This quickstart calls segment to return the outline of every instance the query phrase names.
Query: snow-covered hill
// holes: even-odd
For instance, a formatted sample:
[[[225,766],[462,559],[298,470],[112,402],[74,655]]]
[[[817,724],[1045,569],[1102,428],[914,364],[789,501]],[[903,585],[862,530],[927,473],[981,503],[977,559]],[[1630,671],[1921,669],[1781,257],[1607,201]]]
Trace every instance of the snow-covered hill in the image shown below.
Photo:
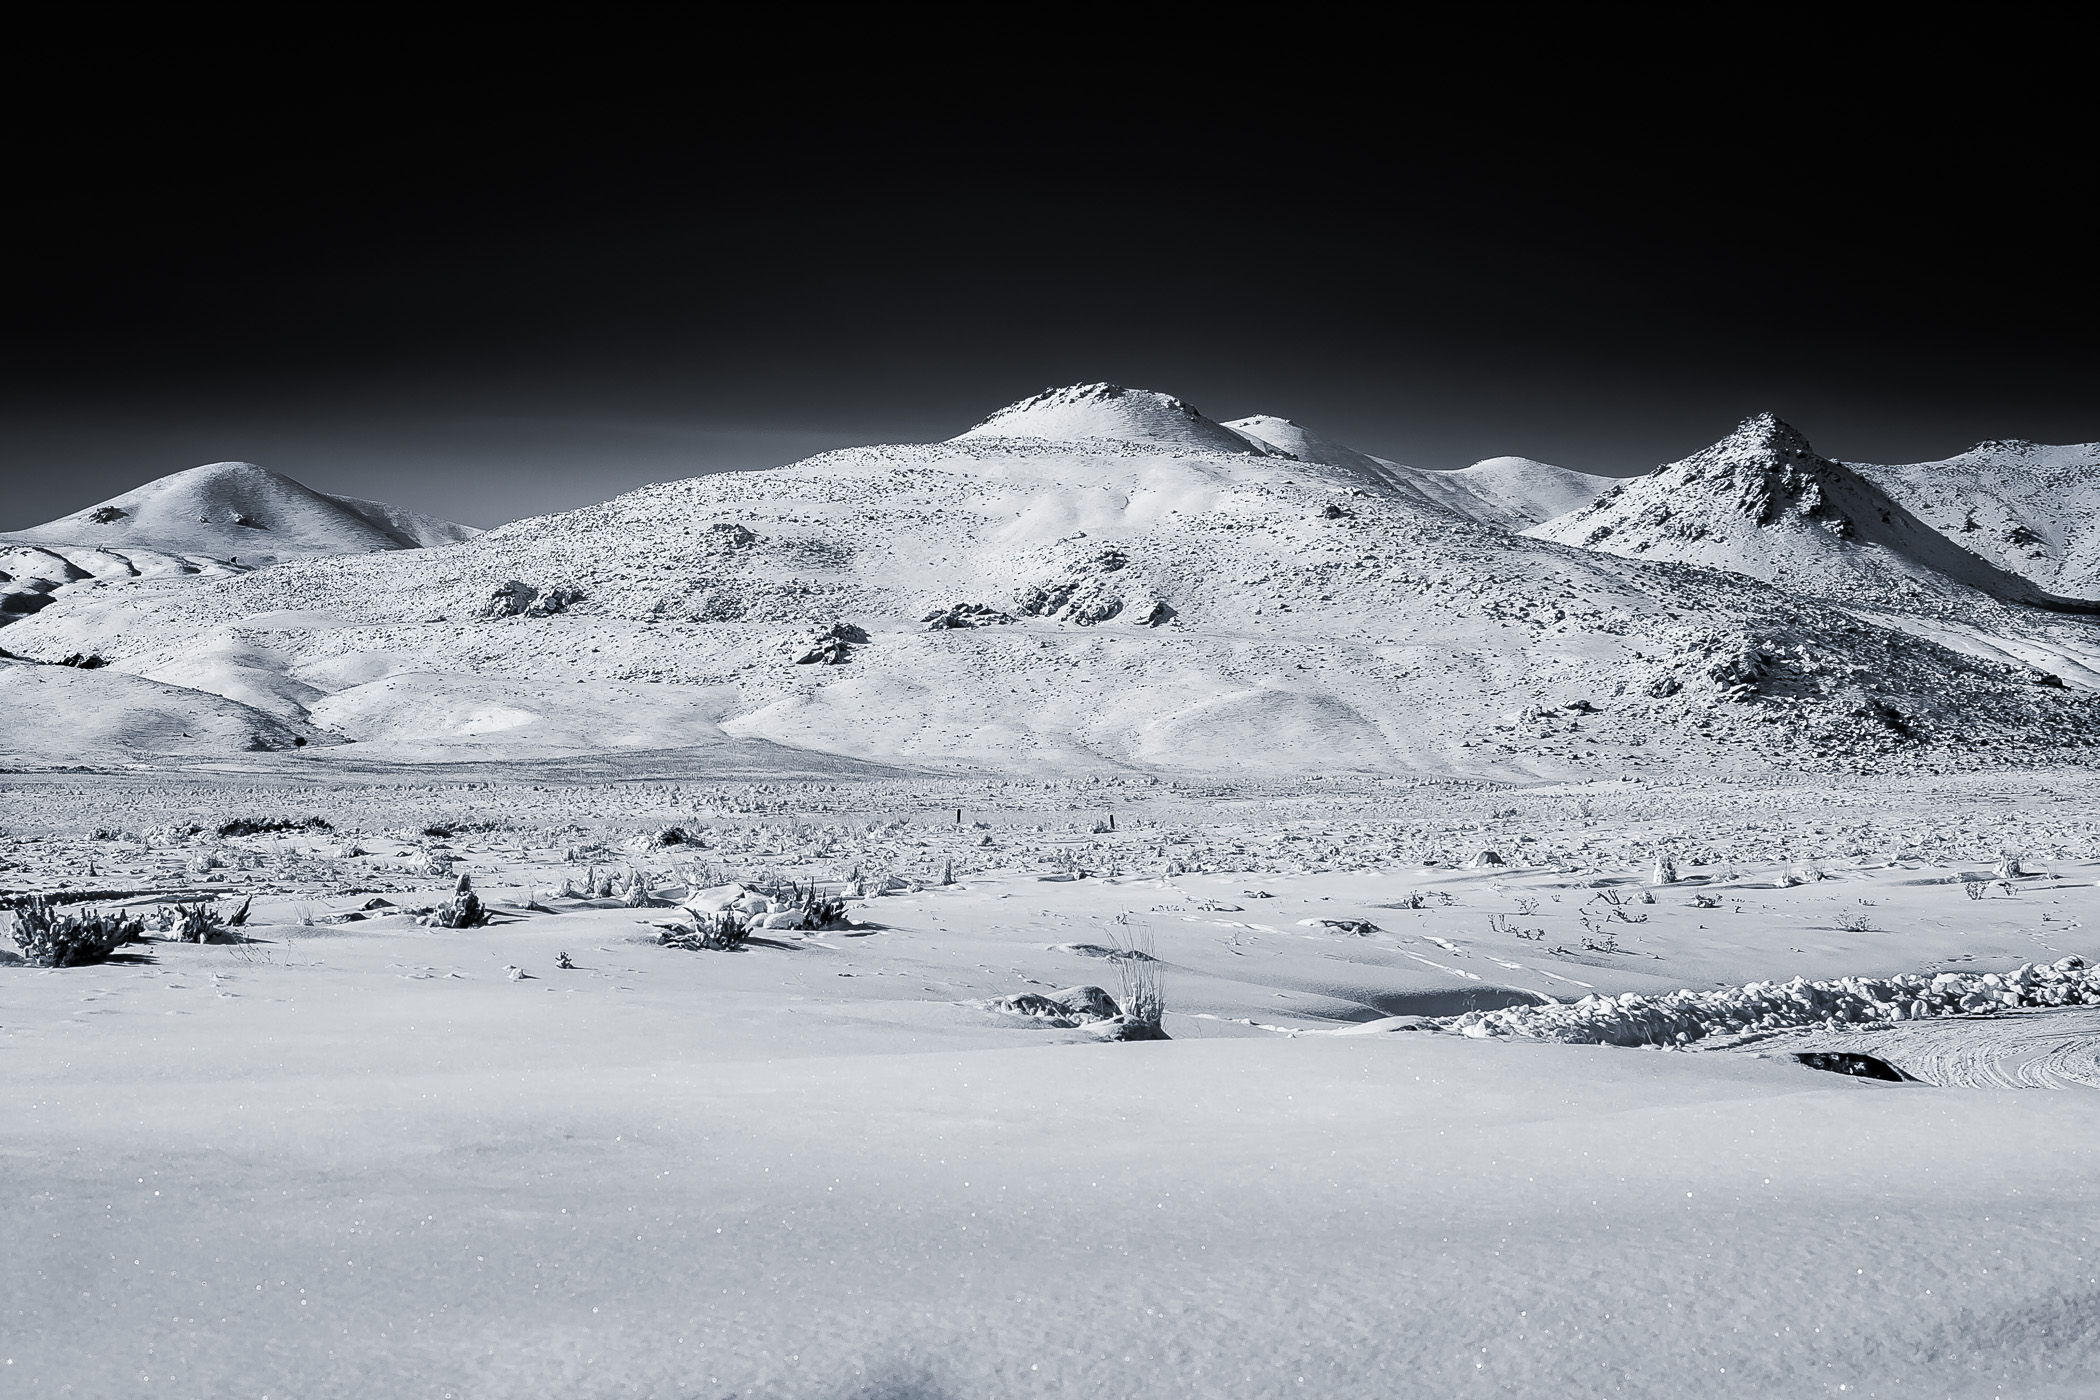
[[[45,607],[56,593],[81,584],[244,571],[294,557],[424,548],[464,541],[480,534],[479,530],[383,503],[316,492],[284,475],[249,463],[220,462],[175,473],[60,519],[20,531],[0,533],[0,619]]]
[[[2077,598],[2100,598],[2100,443],[2053,445],[2003,439],[1984,443],[1943,461],[1892,466],[1848,463],[1851,468],[1901,503],[1911,513],[1969,551],[2056,594]]]
[[[1441,506],[1478,523],[1517,532],[1587,504],[1616,482],[1615,478],[1589,475],[1519,457],[1494,457],[1460,470],[1444,471],[1415,468],[1366,454],[1323,437],[1288,419],[1256,414],[1223,425],[1299,459],[1351,470],[1409,499]]]
[[[1583,473],[1521,457],[1492,457],[1455,472],[1416,470],[1412,479],[1434,500],[1483,523],[1518,532],[1586,505],[1620,482],[1618,478]]]
[[[1211,420],[1180,399],[1165,394],[1103,383],[1052,388],[1006,407],[951,441],[961,442],[1023,438],[1072,443],[1096,439],[1136,442],[1195,451],[1278,455],[1270,445]]]
[[[0,534],[0,542],[47,546],[92,547],[127,555],[136,551],[264,564],[290,557],[416,548],[459,542],[481,533],[476,529],[380,503],[323,494],[275,471],[245,462],[220,462],[174,473],[68,516],[28,529]]]
[[[719,745],[751,739],[861,759],[1001,771],[1110,766],[1209,772],[1368,770],[1613,776],[1654,764],[1942,764],[2086,743],[2100,733],[2093,697],[2042,685],[2028,667],[1962,656],[1745,578],[1605,556],[1487,528],[1344,467],[1276,455],[1160,395],[1082,387],[1029,400],[950,443],[852,448],[777,469],[659,483],[585,509],[513,523],[445,549],[295,559],[242,577],[72,595],[7,632],[11,650],[46,659],[99,651],[121,672],[191,687],[357,740],[355,751],[404,760]]]

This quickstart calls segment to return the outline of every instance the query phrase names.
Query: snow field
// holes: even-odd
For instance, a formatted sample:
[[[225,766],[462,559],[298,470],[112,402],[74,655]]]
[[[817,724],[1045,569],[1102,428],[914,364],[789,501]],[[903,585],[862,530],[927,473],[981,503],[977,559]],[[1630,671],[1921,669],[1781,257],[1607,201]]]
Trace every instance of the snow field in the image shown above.
[[[1414,1389],[1527,1395],[2074,1394],[2100,1356],[2082,1310],[2096,1283],[2100,1099],[1862,1082],[1723,1048],[1670,1056],[1506,1036],[1334,1033],[1467,998],[1633,994],[1651,1004],[1725,979],[1791,1006],[1794,972],[1822,1001],[1943,998],[1988,982],[2033,1000],[2078,990],[2100,916],[2100,841],[2083,772],[1844,783],[1501,785],[1452,782],[835,777],[805,782],[666,781],[647,755],[578,780],[535,760],[312,779],[237,772],[12,775],[0,794],[0,885],[253,894],[252,944],[133,946],[142,961],[52,972],[0,966],[0,1070],[14,1106],[0,1132],[12,1232],[0,1262],[0,1357],[23,1393],[372,1395],[416,1383],[463,1397],[746,1395],[802,1400],[1123,1395],[1384,1397]],[[2100,1014],[2082,1007],[1703,1038],[1762,1051],[1834,1041],[1958,1083],[2039,1083],[2100,1042]],[[619,891],[750,905],[748,875],[838,880],[859,864],[868,888],[845,930],[762,930],[738,953],[659,948],[667,908],[627,907]],[[1170,1043],[1101,1045],[1086,1027],[985,1010],[984,1002],[1117,984],[1104,952],[1142,938],[1159,958]],[[423,929],[407,911],[443,897],[463,871],[497,915],[486,929]],[[218,836],[229,818],[315,814],[334,825]],[[2013,849],[2056,872],[1962,888]],[[1674,852],[1682,882],[1636,897],[1658,851]],[[1579,946],[1605,918],[1621,951]]]

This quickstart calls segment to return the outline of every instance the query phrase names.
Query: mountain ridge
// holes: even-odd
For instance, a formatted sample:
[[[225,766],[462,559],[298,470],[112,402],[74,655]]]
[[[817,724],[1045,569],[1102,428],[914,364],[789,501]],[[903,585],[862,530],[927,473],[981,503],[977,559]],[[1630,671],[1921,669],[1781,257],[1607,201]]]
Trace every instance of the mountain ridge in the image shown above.
[[[1703,449],[1609,488],[1594,502],[1527,530],[1526,535],[1626,557],[1665,559],[1759,578],[1807,595],[1877,606],[1929,611],[1971,608],[1975,594],[2000,603],[2064,613],[2100,612],[2100,605],[2054,595],[2028,578],[1966,548],[1911,512],[1861,470],[1818,455],[1805,436],[1772,413],[1746,416],[1729,435]]]
[[[1616,776],[1659,764],[1939,767],[2082,749],[2100,735],[2100,699],[2046,684],[2032,667],[1959,653],[1750,579],[1674,563],[1630,561],[1494,529],[1338,466],[1240,447],[1001,432],[841,450],[777,468],[659,483],[574,511],[513,522],[451,549],[305,557],[234,577],[72,595],[9,629],[10,649],[45,660],[97,651],[116,673],[190,687],[333,737],[300,750],[302,763],[345,752],[398,763],[654,748],[698,751],[753,739],[803,752],[948,770],[1465,773],[1511,781]],[[1175,433],[1191,418],[1161,394],[1144,408]]]

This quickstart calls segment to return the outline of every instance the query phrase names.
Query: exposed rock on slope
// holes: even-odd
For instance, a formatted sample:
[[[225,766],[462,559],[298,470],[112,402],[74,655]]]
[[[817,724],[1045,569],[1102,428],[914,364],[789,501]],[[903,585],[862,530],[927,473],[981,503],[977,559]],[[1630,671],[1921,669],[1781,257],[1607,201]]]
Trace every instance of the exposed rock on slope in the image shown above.
[[[2100,598],[2100,443],[2058,446],[2013,440],[1983,442],[1966,452],[1941,461],[1895,466],[1851,464],[1854,470],[1905,506],[1911,513],[1965,549],[2058,595],[2084,599]]]
[[[788,467],[657,484],[582,510],[507,524],[460,548],[299,559],[237,578],[70,597],[10,630],[10,648],[46,659],[99,650],[122,672],[254,696],[361,741],[356,751],[406,759],[627,748],[686,748],[755,739],[857,758],[1008,770],[1118,765],[1198,771],[1358,769],[1613,776],[1652,763],[1943,766],[2081,749],[2100,735],[2093,696],[2037,686],[2026,668],[1969,657],[1748,580],[1669,564],[1629,562],[1482,527],[1402,492],[1366,488],[1358,470],[1272,455],[1160,439],[1209,431],[1165,395],[1099,395],[1092,386],[1040,397],[987,421],[1045,430],[828,453]],[[555,617],[484,620],[473,615],[495,590],[516,579],[573,581],[589,595]],[[806,664],[782,639],[822,633],[844,619],[863,632],[832,666]],[[925,620],[963,598],[1018,617],[1009,625],[932,628]],[[1132,436],[1099,436],[1134,402]],[[1091,429],[1068,441],[1045,436],[1061,422]]]
[[[1763,579],[1802,594],[1886,608],[1967,613],[1982,599],[2069,612],[2100,611],[2053,597],[2027,579],[1953,542],[1854,469],[1817,455],[1799,432],[1767,412],[1744,420],[1730,436],[1696,454],[1609,489],[1597,502],[1529,530],[1533,536],[1628,557],[1689,563]]]

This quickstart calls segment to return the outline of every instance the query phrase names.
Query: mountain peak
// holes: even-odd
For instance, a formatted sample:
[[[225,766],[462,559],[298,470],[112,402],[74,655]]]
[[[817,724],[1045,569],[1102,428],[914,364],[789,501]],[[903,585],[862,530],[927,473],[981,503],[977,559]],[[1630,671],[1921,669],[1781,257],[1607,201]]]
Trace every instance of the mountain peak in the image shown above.
[[[955,439],[1032,438],[1054,441],[1109,439],[1140,442],[1198,451],[1270,455],[1264,446],[1208,418],[1191,405],[1171,395],[1106,383],[1087,383],[1047,389],[998,411]]]
[[[1805,435],[1770,411],[1763,411],[1744,418],[1729,435],[1689,460],[1712,456],[1742,457],[1748,455],[1776,458],[1815,460],[1817,456]]]

